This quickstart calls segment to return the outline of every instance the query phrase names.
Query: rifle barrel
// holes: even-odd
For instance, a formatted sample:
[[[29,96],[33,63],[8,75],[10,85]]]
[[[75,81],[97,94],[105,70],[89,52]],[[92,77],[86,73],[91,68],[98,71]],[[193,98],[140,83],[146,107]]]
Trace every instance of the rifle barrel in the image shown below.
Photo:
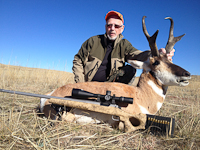
[[[36,97],[50,99],[52,98],[57,99],[68,100],[72,101],[81,102],[93,104],[101,105],[100,102],[89,100],[82,99],[78,99],[67,97],[59,97],[53,96],[43,95],[31,93],[16,91],[7,90],[3,89],[0,89],[0,92],[10,93],[12,94],[23,95],[27,96]],[[115,104],[111,104],[108,106],[115,107],[119,108],[119,106]]]

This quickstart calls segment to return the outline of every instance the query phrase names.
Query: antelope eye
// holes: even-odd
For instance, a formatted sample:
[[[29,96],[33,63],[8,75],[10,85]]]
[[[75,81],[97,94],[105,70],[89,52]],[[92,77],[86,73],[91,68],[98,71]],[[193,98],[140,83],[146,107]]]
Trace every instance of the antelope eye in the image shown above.
[[[152,65],[154,65],[155,66],[160,64],[160,62],[156,60]]]

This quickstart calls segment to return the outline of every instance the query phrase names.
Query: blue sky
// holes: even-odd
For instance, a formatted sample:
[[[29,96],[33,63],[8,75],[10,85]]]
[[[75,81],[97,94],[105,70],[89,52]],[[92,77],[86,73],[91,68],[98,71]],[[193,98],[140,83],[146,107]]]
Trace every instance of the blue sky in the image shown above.
[[[174,18],[174,36],[178,36],[187,33],[175,46],[176,51],[172,61],[189,71],[193,75],[200,75],[200,37],[199,39],[200,33],[200,1],[198,0],[144,0],[94,0],[78,0],[74,1],[60,0],[0,0],[0,63],[22,66],[41,68],[60,70],[70,72],[72,72],[72,63],[74,56],[78,51],[82,43],[90,37],[96,35],[105,33],[105,16],[108,11],[113,10],[119,11],[123,14],[125,21],[125,29],[123,33],[124,37],[130,41],[135,48],[142,50],[148,50],[149,48],[147,40],[142,31],[142,24],[141,22],[143,14],[147,16],[146,23],[149,34],[151,35],[159,28],[159,33],[157,39],[158,48],[165,47],[168,38],[170,23],[170,21],[163,19],[168,16]],[[139,70],[137,76],[142,72]]]

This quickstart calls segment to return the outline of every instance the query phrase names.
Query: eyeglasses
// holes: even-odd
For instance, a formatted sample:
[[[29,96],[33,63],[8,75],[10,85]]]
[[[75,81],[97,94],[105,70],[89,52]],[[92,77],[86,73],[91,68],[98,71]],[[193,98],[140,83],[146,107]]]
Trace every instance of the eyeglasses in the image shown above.
[[[107,24],[105,25],[109,28],[112,28],[113,25],[115,28],[120,28],[124,25],[111,24]]]

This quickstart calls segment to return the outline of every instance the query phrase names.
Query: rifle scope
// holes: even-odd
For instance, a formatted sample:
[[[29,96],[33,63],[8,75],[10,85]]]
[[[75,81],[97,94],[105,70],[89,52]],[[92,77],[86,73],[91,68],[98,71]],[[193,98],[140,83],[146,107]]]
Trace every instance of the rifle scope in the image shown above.
[[[97,102],[98,100],[103,101],[110,101],[112,103],[116,103],[112,101],[115,101],[122,102],[126,103],[133,104],[133,98],[125,97],[115,97],[115,93],[112,97],[111,95],[111,91],[106,91],[106,95],[103,95],[91,93],[80,89],[73,89],[72,92],[72,97],[79,98],[93,98],[91,97],[97,98]]]

